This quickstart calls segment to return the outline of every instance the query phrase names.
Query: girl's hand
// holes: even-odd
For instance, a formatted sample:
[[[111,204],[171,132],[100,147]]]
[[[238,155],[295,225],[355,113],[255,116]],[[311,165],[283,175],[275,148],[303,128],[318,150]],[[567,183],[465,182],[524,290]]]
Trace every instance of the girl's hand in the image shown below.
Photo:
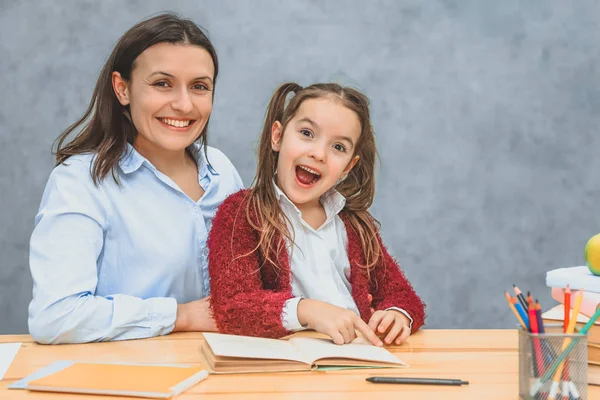
[[[368,325],[377,334],[383,336],[386,331],[388,332],[384,340],[386,344],[390,344],[393,342],[398,345],[405,341],[409,336],[411,332],[410,327],[410,320],[401,312],[394,310],[389,310],[385,311],[379,310],[374,313],[371,318]]]
[[[360,332],[368,341],[377,346],[384,345],[371,328],[354,312],[331,304],[316,300],[308,299],[301,299],[298,304],[297,314],[300,324],[321,333],[330,336],[334,342],[339,345],[352,342],[356,337],[356,331]]]

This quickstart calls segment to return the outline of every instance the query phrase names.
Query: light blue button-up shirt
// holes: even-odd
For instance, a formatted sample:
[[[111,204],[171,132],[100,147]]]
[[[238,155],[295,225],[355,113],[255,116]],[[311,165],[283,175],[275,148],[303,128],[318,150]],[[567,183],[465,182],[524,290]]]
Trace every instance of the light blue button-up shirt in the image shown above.
[[[209,166],[200,145],[194,145],[192,151],[197,160],[199,183],[206,193],[195,203],[168,177],[159,171],[130,145],[116,170],[121,186],[116,185],[110,174],[95,187],[90,174],[92,155],[75,155],[52,171],[43,195],[30,244],[30,266],[33,279],[33,298],[29,307],[29,330],[34,339],[41,343],[74,343],[151,337],[172,332],[176,318],[177,304],[199,299],[209,294],[206,239],[218,207],[227,196],[243,188],[241,179],[229,159],[217,149],[207,147]]]

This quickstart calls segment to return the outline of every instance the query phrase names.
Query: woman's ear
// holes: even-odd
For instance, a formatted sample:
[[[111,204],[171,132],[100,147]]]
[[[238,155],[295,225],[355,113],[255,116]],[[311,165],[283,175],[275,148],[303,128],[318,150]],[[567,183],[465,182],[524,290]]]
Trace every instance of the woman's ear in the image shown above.
[[[122,77],[120,73],[116,71],[113,71],[112,76],[112,84],[114,92],[117,98],[121,105],[125,106],[130,103],[129,95],[128,84]]]
[[[282,130],[282,126],[280,122],[279,121],[275,121],[272,126],[271,137],[271,142],[272,150],[278,152],[280,151],[281,146]]]

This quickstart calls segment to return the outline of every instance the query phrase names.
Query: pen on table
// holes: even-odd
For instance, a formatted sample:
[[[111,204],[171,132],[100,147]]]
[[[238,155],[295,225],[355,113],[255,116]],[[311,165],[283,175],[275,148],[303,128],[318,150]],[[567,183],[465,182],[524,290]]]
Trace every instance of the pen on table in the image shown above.
[[[459,386],[464,384],[468,386],[469,382],[458,379],[448,379],[426,378],[419,378],[397,377],[370,377],[365,379],[372,383],[380,383],[403,384],[412,384],[435,385],[444,385]]]

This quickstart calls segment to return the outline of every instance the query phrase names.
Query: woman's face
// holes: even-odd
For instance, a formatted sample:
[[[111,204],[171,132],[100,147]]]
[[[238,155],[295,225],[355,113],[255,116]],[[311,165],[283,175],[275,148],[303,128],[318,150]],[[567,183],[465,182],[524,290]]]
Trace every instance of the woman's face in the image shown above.
[[[146,49],[135,60],[130,81],[124,81],[118,72],[113,72],[113,87],[121,105],[129,105],[132,118],[137,134],[133,145],[137,148],[142,148],[148,151],[182,151],[199,137],[207,122],[212,109],[214,67],[212,58],[206,50],[196,45],[184,44],[160,43]]]

